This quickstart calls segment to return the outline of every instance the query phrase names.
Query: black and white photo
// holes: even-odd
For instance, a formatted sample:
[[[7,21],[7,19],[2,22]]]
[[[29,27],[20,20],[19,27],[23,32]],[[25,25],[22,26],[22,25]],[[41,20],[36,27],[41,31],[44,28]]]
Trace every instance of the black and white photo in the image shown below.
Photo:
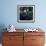
[[[17,8],[17,21],[20,22],[34,22],[35,21],[34,16],[35,18],[35,5],[18,5]]]

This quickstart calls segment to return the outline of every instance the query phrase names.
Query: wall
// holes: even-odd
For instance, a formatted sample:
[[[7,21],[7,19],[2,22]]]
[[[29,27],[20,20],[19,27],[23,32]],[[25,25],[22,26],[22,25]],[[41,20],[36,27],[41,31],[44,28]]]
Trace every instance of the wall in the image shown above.
[[[3,28],[9,26],[7,25],[12,24],[17,28],[23,28],[21,29],[26,28],[30,28],[28,27],[32,28],[30,27],[35,28],[39,27],[42,28],[46,33],[46,20],[45,22],[46,18],[46,7],[45,3],[46,5],[46,0],[0,0],[0,28],[1,26],[0,30],[0,32],[3,26]],[[28,5],[35,5],[35,23],[18,23],[17,20],[17,5],[19,5],[19,4],[23,5],[21,4],[25,5],[23,4]]]
[[[0,24],[4,24],[6,26],[10,24],[12,24],[17,28],[24,28],[35,27],[39,27],[40,26],[46,28],[46,22],[43,20],[46,20],[46,8],[45,3],[46,5],[46,0],[45,1],[43,0],[1,0],[1,11],[0,20]],[[23,5],[21,4],[25,5],[23,4],[27,5],[25,4],[30,5],[35,5],[35,23],[18,23],[17,20],[17,5],[19,4]]]

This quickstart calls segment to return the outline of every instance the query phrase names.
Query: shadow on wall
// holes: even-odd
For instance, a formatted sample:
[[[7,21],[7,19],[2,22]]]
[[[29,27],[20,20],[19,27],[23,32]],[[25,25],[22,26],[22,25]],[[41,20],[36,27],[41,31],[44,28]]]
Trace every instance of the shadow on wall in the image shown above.
[[[7,31],[3,29],[6,28],[4,24],[0,24],[0,43],[2,43],[2,36],[4,35],[1,33]]]

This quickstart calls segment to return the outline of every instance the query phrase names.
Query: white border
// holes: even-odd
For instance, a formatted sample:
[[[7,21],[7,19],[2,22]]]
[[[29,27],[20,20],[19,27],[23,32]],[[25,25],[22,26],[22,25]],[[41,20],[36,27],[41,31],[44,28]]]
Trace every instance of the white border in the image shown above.
[[[35,5],[17,5],[17,22],[21,22],[24,23],[22,22],[27,23],[34,23],[35,21]],[[20,7],[33,7],[33,20],[22,20],[18,19],[20,18],[19,12],[20,14]]]

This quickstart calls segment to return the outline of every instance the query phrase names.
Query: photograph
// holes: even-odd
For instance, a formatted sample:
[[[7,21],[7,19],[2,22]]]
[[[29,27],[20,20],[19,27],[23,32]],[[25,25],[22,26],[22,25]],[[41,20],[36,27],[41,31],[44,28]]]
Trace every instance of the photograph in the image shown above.
[[[34,22],[36,20],[34,19],[35,13],[35,5],[18,5],[17,10],[18,12],[17,13],[18,19],[17,17],[18,20],[16,21],[21,22]]]

